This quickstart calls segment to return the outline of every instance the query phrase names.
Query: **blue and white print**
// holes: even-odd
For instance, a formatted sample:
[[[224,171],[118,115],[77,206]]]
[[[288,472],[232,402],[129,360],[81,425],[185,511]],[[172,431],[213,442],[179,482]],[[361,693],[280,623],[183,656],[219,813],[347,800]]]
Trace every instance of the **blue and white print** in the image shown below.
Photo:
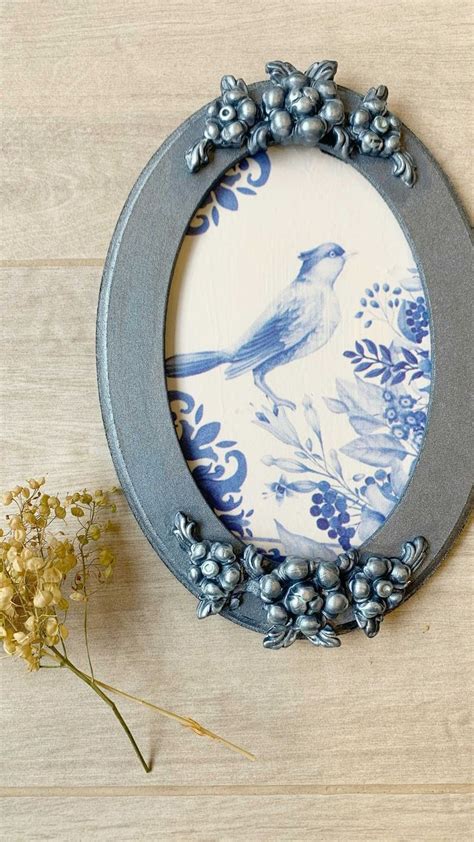
[[[221,180],[209,194],[191,221],[187,233],[191,236],[203,234],[208,230],[212,221],[214,226],[218,227],[221,211],[237,211],[239,207],[239,198],[255,196],[259,188],[266,184],[270,171],[270,162],[268,154],[263,151],[258,153],[252,158],[245,158],[227,172]]]
[[[352,168],[315,150],[277,150],[240,162],[213,191],[192,222],[178,260],[168,311],[166,364],[170,404],[180,445],[196,482],[217,515],[231,531],[280,557],[290,553],[330,559],[342,551],[361,545],[382,526],[403,495],[423,445],[428,420],[431,378],[430,308],[408,243],[395,218],[373,187]],[[247,203],[243,180],[258,188]]]

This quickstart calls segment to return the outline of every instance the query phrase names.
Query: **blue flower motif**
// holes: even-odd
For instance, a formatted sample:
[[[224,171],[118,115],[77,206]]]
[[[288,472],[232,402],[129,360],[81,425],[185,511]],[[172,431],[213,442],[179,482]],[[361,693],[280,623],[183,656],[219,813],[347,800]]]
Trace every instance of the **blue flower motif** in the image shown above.
[[[400,396],[399,401],[399,406],[404,409],[411,409],[415,404],[415,399],[411,396],[407,394]]]
[[[394,394],[389,390],[384,390],[383,393],[383,398],[385,402],[390,402],[394,400]]]
[[[393,406],[390,406],[385,409],[384,413],[384,417],[391,423],[397,420],[398,418],[398,414],[396,410]]]
[[[414,435],[413,437],[414,441],[417,446],[421,446],[423,442],[424,438],[424,430],[423,428],[419,428],[414,431]]]
[[[398,439],[403,440],[407,439],[409,435],[409,427],[406,425],[397,424],[392,427],[391,431],[394,437]]]
[[[265,497],[273,495],[277,503],[281,505],[285,497],[289,497],[293,496],[293,491],[291,488],[291,484],[289,484],[286,477],[282,474],[279,480],[266,485],[270,492],[264,492],[263,496]]]

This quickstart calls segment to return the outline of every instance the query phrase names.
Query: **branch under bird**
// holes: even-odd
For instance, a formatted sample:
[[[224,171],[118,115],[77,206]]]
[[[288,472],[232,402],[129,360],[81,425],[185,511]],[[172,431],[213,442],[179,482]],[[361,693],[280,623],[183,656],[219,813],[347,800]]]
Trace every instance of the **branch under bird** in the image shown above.
[[[179,378],[200,374],[226,364],[225,377],[231,379],[252,371],[255,385],[272,401],[276,412],[279,405],[295,410],[295,404],[291,401],[276,395],[266,381],[266,375],[275,368],[313,353],[323,347],[329,340],[340,322],[341,314],[334,286],[350,255],[339,244],[328,242],[307,251],[301,252],[298,257],[302,262],[298,275],[265,310],[233,347],[227,350],[205,351],[176,355],[168,358],[165,365],[167,378]]]

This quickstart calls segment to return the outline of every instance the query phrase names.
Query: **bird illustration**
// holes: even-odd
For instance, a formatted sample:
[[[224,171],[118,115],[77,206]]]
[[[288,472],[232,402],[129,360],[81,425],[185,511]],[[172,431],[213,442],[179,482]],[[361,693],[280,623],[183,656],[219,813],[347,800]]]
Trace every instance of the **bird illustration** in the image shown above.
[[[264,311],[234,346],[228,350],[199,352],[175,355],[165,360],[166,375],[171,379],[203,373],[222,365],[227,365],[225,377],[231,379],[252,371],[255,384],[273,404],[275,413],[281,405],[295,410],[296,405],[291,401],[276,395],[265,380],[269,372],[280,366],[313,353],[323,347],[332,336],[340,321],[340,307],[333,287],[344,266],[349,254],[339,244],[328,242],[297,255],[302,262],[298,275]]]

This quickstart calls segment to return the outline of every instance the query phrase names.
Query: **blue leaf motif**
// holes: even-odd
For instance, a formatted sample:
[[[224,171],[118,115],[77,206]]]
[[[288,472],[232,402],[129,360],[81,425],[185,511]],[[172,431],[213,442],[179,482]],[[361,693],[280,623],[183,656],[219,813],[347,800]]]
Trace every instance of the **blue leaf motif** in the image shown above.
[[[195,423],[198,424],[202,421],[203,413],[204,409],[202,403],[198,408],[196,412],[195,419]]]
[[[392,436],[383,433],[369,435],[364,438],[357,438],[341,448],[341,452],[350,457],[358,461],[374,466],[387,467],[391,465],[394,460],[403,460],[407,455],[406,450],[394,440]]]
[[[340,414],[348,412],[348,408],[344,402],[334,399],[328,398],[324,398],[325,403],[330,411],[337,414]]]
[[[217,208],[218,207],[213,207],[211,213],[213,221],[216,226],[219,224],[219,212]]]
[[[338,556],[338,551],[328,545],[320,543],[305,536],[291,532],[275,519],[275,523],[279,538],[287,555],[294,555],[305,558],[317,559],[323,561],[332,561]]]
[[[329,460],[331,465],[335,472],[338,476],[342,477],[342,470],[340,462],[337,453],[335,449],[331,449],[329,453]]]
[[[347,406],[349,411],[362,415],[376,413],[380,412],[381,404],[381,391],[379,387],[365,382],[360,379],[356,379],[352,382],[336,379],[336,386],[339,399]]]
[[[193,439],[197,447],[201,447],[214,441],[219,434],[221,425],[217,422],[211,422],[204,425],[198,429]]]
[[[357,533],[358,541],[362,543],[373,535],[385,521],[385,517],[381,513],[373,511],[369,506],[364,506],[361,512],[361,519]]]
[[[288,483],[286,487],[293,491],[301,493],[307,493],[316,490],[318,487],[318,483],[308,480],[299,481]]]
[[[380,429],[380,427],[384,426],[384,421],[376,417],[367,415],[361,415],[349,414],[349,421],[356,432],[360,435],[371,435],[376,429]]]
[[[390,350],[384,345],[380,343],[379,347],[381,354],[381,355],[385,362],[391,363],[392,362],[392,358]]]
[[[364,341],[364,342],[369,352],[370,353],[376,357],[378,356],[377,353],[377,348],[374,342],[367,338]]]
[[[303,464],[295,460],[282,458],[265,457],[262,461],[265,464],[274,466],[283,471],[286,471],[292,473],[307,473],[309,469]]]
[[[405,380],[406,372],[404,371],[399,371],[394,376],[391,381],[392,385],[396,385],[404,381]]]
[[[238,210],[238,201],[234,193],[229,189],[219,184],[215,189],[216,198],[219,204],[223,207],[229,210],[234,211]]]
[[[412,364],[416,364],[417,363],[417,359],[415,355],[408,349],[404,347],[401,348],[401,349],[404,356],[407,361]]]

